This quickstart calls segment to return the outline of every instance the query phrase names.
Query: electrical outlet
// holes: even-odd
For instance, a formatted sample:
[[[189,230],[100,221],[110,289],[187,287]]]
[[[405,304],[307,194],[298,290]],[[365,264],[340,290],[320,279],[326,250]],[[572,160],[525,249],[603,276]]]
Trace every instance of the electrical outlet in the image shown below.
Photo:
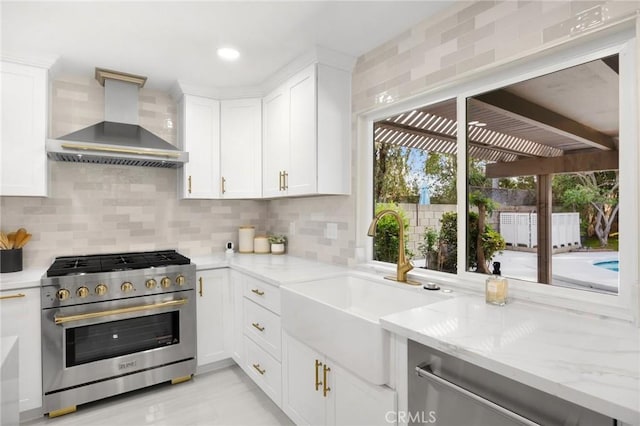
[[[325,232],[325,236],[328,240],[329,239],[337,240],[338,236],[338,225],[335,223],[327,223],[326,226]]]
[[[290,222],[289,227],[289,235],[290,237],[295,235],[296,229],[295,222]]]

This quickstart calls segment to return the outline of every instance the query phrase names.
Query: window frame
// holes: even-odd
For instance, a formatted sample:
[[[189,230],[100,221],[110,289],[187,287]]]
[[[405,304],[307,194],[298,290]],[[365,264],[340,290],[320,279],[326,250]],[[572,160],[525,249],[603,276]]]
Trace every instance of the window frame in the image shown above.
[[[372,260],[373,241],[365,235],[373,214],[373,130],[375,122],[406,111],[455,98],[457,103],[458,138],[457,169],[457,182],[467,182],[466,101],[468,97],[614,54],[619,54],[620,66],[619,102],[620,106],[620,141],[627,141],[619,144],[620,170],[620,194],[619,225],[625,232],[620,234],[619,257],[622,266],[619,277],[619,293],[613,295],[552,286],[509,278],[511,295],[518,300],[548,305],[635,322],[640,325],[639,255],[640,239],[638,235],[640,228],[639,189],[640,151],[637,143],[633,144],[628,141],[638,141],[638,97],[639,64],[636,28],[634,20],[598,30],[569,41],[541,49],[511,61],[492,65],[408,99],[380,106],[356,116],[356,132],[358,147],[356,194],[356,260],[375,269],[393,270],[396,265]],[[483,292],[484,275],[466,270],[466,250],[458,250],[458,270],[456,274],[414,269],[411,273],[416,279],[431,280],[457,287],[464,291]],[[457,186],[457,217],[467,217],[467,184]],[[466,220],[458,220],[458,247],[466,247]]]

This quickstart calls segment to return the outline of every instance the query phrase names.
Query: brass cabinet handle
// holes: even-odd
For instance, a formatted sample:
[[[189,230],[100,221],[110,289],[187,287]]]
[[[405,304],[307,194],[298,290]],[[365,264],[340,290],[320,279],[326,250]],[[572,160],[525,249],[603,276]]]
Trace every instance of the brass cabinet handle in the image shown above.
[[[203,278],[201,277],[199,277],[199,294],[201,298],[203,295]]]
[[[178,299],[174,300],[166,301],[153,304],[133,306],[124,308],[115,309],[96,312],[81,314],[58,317],[56,316],[54,319],[55,324],[62,324],[67,322],[80,321],[80,320],[97,318],[114,315],[163,308],[183,305],[188,303],[188,299]]]
[[[223,195],[226,191],[225,187],[226,179],[223,177],[221,177],[221,192]]]
[[[190,174],[188,177],[188,193],[191,194],[192,192],[192,177]]]
[[[0,296],[0,300],[5,300],[10,299],[21,298],[26,297],[26,295],[22,293],[16,293],[18,294],[14,294],[5,296]]]
[[[253,367],[259,374],[264,375],[266,371],[265,369],[261,369],[260,366],[260,364],[252,364]]]
[[[288,172],[284,171],[283,174],[283,190],[287,190],[288,188]]]
[[[331,370],[328,366],[324,365],[323,368],[323,397],[326,397],[328,392],[332,389],[331,388],[327,386],[327,372],[331,371]]]
[[[320,386],[324,383],[321,381],[319,381],[319,371],[318,367],[322,366],[323,365],[320,361],[316,359],[315,362],[315,391],[318,391]]]
[[[264,295],[264,291],[262,291],[258,289],[252,289],[251,291],[256,294],[260,296],[263,296]]]
[[[95,151],[110,152],[143,155],[162,157],[173,158],[179,158],[181,154],[170,153],[166,152],[160,153],[156,152],[152,152],[127,148],[121,148],[107,147],[88,145],[82,145],[74,144],[64,143],[60,146],[65,149],[73,149],[91,151]]]
[[[282,191],[283,189],[283,172],[281,171],[279,171],[279,191]]]
[[[258,323],[252,323],[252,326],[262,332],[266,329]]]

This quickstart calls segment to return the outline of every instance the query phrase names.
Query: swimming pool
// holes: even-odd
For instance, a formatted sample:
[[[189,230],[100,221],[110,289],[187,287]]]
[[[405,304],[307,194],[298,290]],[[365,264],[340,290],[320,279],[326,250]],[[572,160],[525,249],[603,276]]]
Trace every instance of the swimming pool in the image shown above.
[[[608,261],[604,261],[594,262],[593,265],[599,267],[613,271],[619,272],[619,261],[617,260],[610,260]]]

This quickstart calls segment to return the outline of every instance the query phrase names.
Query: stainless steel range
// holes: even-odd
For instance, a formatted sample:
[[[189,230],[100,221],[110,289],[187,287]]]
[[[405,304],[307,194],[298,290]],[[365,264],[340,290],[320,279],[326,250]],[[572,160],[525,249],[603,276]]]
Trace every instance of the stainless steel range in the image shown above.
[[[83,256],[57,257],[41,281],[43,392],[43,409],[51,417],[75,411],[77,405],[169,380],[175,383],[190,379],[196,367],[196,326],[195,265],[174,250],[149,252]]]

